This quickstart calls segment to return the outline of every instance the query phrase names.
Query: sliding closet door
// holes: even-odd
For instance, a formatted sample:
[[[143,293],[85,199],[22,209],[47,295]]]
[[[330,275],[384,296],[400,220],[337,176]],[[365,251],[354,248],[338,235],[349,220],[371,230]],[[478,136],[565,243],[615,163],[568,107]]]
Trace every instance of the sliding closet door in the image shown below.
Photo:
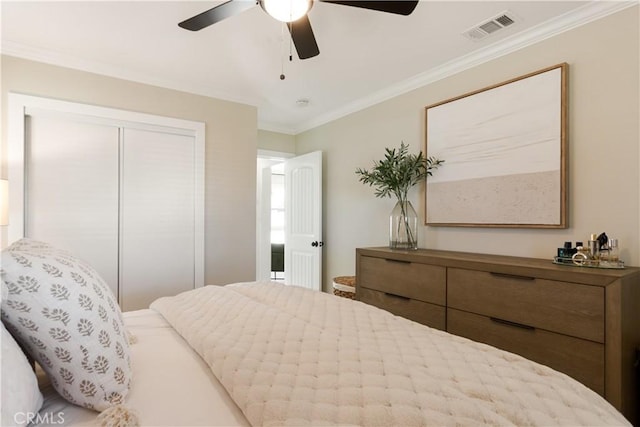
[[[67,249],[95,267],[111,288],[125,310],[145,308],[158,297],[172,295],[204,285],[204,123],[10,93],[8,97],[8,177],[10,181],[10,224],[7,231],[10,243],[24,236],[42,240]]]
[[[90,263],[106,281],[117,296],[118,281],[118,127],[84,121],[72,116],[42,112],[27,116],[25,124],[25,212],[24,236],[44,241],[70,251]]]
[[[123,132],[122,145],[121,193],[120,300],[123,310],[133,310],[146,307],[158,297],[172,295],[195,287],[194,267],[195,191],[195,137],[162,132],[125,128]]]

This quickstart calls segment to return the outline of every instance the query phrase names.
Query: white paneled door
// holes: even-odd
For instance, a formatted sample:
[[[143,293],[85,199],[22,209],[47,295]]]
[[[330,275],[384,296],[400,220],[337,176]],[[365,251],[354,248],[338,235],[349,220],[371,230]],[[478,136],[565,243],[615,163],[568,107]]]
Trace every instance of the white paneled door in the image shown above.
[[[145,308],[158,297],[173,295],[203,285],[204,277],[204,125],[200,123],[19,95],[10,94],[9,143],[10,220],[9,237],[11,242],[23,236],[45,241],[69,251],[90,263],[107,282],[125,311]]]
[[[317,151],[290,159],[285,162],[285,209],[286,213],[285,230],[285,283],[309,288],[315,290],[322,290],[322,253],[324,244],[322,240],[322,152]]]

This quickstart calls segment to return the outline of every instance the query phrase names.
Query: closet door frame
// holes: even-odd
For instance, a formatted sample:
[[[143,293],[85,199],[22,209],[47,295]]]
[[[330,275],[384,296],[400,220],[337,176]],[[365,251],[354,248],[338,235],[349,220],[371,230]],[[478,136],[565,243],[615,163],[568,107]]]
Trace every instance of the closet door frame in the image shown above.
[[[8,144],[7,163],[9,187],[9,212],[8,243],[11,243],[25,236],[25,134],[26,118],[30,111],[42,110],[56,114],[82,116],[121,127],[146,128],[160,128],[171,129],[179,133],[195,137],[194,172],[195,215],[194,222],[194,287],[204,287],[204,243],[205,193],[204,189],[205,175],[204,165],[205,159],[205,123],[192,121],[124,110],[77,103],[15,93],[8,93]]]

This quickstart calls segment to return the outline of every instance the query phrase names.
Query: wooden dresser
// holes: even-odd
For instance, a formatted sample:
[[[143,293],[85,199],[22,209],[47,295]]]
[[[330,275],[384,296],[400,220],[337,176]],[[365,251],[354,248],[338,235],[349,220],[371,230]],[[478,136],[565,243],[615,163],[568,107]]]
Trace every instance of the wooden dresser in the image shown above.
[[[640,346],[640,268],[629,267],[622,270],[600,269],[555,265],[550,260],[431,250],[401,251],[384,248],[357,248],[356,253],[357,299],[418,322],[519,354],[572,376],[605,397],[633,423],[640,421],[638,410],[640,394],[638,388],[637,350]]]

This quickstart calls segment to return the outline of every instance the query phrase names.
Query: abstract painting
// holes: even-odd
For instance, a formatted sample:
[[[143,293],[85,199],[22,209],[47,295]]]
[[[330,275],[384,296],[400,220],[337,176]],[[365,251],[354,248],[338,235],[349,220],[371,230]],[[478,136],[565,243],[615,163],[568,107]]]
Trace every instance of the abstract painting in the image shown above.
[[[567,104],[566,100],[568,64],[564,63],[426,107],[426,154],[446,161],[427,181],[425,196],[426,225],[439,226],[553,228],[567,228],[566,150]]]

